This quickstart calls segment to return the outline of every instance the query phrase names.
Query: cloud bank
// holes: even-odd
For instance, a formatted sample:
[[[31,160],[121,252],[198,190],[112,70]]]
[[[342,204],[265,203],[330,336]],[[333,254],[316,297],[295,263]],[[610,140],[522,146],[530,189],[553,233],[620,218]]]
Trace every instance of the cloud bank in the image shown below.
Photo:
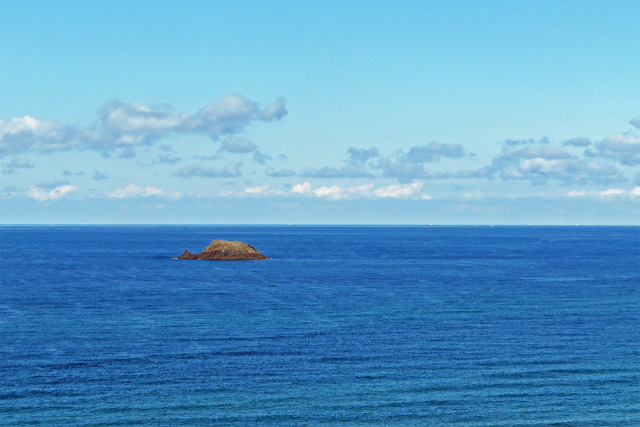
[[[180,199],[183,195],[178,192],[173,192],[163,189],[153,187],[148,185],[143,187],[133,184],[129,184],[126,188],[119,189],[107,194],[107,198],[122,199],[148,197],[156,197],[174,199]]]
[[[100,123],[92,127],[81,127],[65,125],[49,120],[42,120],[29,116],[0,120],[0,157],[32,151],[45,152],[68,150],[76,148],[97,150],[106,153],[122,148],[125,156],[133,157],[132,147],[153,144],[169,134],[202,134],[210,136],[214,140],[241,132],[253,121],[262,121],[269,122],[282,119],[287,113],[284,99],[280,98],[262,110],[258,103],[249,100],[238,94],[231,94],[223,97],[192,114],[150,107],[140,103],[127,103],[117,100],[109,101],[99,110]],[[237,144],[228,146],[226,150],[235,149],[246,150],[249,145],[238,148]]]
[[[55,187],[49,190],[40,186],[32,185],[29,189],[26,194],[27,197],[34,199],[38,201],[43,201],[54,200],[59,199],[63,197],[67,194],[78,190],[78,187],[69,184]]]
[[[527,180],[534,184],[543,184],[550,180],[560,181],[566,183],[607,183],[625,181],[624,177],[616,167],[595,162],[589,162],[555,146],[537,144],[523,147],[505,143],[503,146],[502,153],[493,159],[492,168],[505,180]]]
[[[221,168],[215,168],[202,164],[192,164],[184,167],[174,174],[175,176],[185,178],[197,177],[212,178],[232,178],[241,176],[240,163],[231,163]]]
[[[335,185],[314,187],[310,182],[306,181],[305,182],[294,185],[291,190],[286,192],[273,190],[270,185],[258,186],[246,188],[240,196],[246,195],[295,196],[300,196],[322,198],[335,201],[349,199],[375,198],[380,199],[414,199],[429,200],[433,197],[422,191],[423,184],[417,181],[407,184],[399,184],[377,187],[372,183],[354,186],[349,186]]]

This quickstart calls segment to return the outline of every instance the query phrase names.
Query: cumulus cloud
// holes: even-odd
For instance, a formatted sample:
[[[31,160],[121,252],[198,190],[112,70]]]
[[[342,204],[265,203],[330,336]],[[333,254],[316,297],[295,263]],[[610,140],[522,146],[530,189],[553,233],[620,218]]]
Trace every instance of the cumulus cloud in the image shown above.
[[[550,141],[548,137],[544,137],[537,140],[533,138],[523,139],[509,139],[505,140],[503,145],[508,146],[514,146],[527,145],[540,144],[540,145],[544,144],[548,144]]]
[[[244,192],[250,194],[262,194],[269,193],[271,189],[272,188],[268,185],[263,185],[265,186],[258,186],[250,187],[245,189]]]
[[[295,185],[289,194],[294,194],[313,196],[320,198],[326,198],[330,200],[336,200],[366,196],[370,196],[373,184],[367,184],[359,186],[341,186],[337,185],[327,186],[322,186],[314,189],[309,181],[304,183]]]
[[[309,189],[309,192],[319,198],[327,198],[331,200],[349,199],[366,197],[367,198],[388,198],[397,199],[410,198],[431,199],[431,196],[427,194],[420,194],[422,187],[422,183],[416,181],[409,184],[400,184],[378,187],[377,188],[372,184],[367,184],[356,186],[341,186],[337,185],[329,186],[323,186],[316,189]]]
[[[9,174],[14,173],[15,169],[26,169],[34,167],[31,161],[27,159],[17,157],[13,157],[11,161],[3,168],[2,173]]]
[[[378,149],[374,147],[367,149],[359,149],[352,147],[347,150],[348,158],[343,166],[339,167],[325,166],[318,169],[309,169],[300,176],[316,178],[372,178],[381,177],[398,179],[401,183],[410,183],[417,179],[440,179],[456,177],[462,178],[469,177],[485,177],[489,174],[486,170],[478,171],[464,171],[459,174],[429,171],[425,170],[425,163],[440,161],[444,157],[456,159],[469,156],[460,144],[432,142],[425,145],[411,147],[408,151],[398,150],[387,156],[381,157]]]
[[[222,135],[227,135],[236,133],[240,131],[260,114],[259,107],[256,102],[250,101],[240,95],[235,94],[228,95],[204,107],[194,115],[185,117],[176,128],[182,132],[193,133],[205,133],[216,139]]]
[[[365,164],[369,160],[375,158],[379,156],[379,149],[375,147],[372,147],[368,149],[359,149],[354,147],[350,147],[347,151],[349,158],[348,162],[351,164],[361,165]]]
[[[294,185],[291,191],[291,194],[301,194],[301,195],[310,193],[312,187],[310,182],[305,182],[303,183]]]
[[[567,193],[567,196],[573,198],[590,197],[605,198],[613,198],[628,197],[633,198],[640,197],[640,186],[636,186],[635,188],[628,190],[623,189],[619,188],[610,188],[605,190],[597,191],[572,190]]]
[[[100,114],[104,132],[111,136],[112,141],[118,145],[139,144],[151,142],[167,132],[175,129],[188,117],[183,114],[151,108],[140,103],[127,103],[117,100],[108,101],[101,109]]]
[[[136,157],[136,152],[134,148],[130,146],[127,146],[122,149],[120,155],[119,153],[118,158],[123,159],[128,159]]]
[[[639,129],[640,129],[640,116],[636,118],[631,120],[629,123],[633,125],[635,127]]]
[[[640,164],[640,137],[627,133],[618,133],[606,138],[596,145],[596,151],[587,150],[584,155],[591,157],[603,157],[613,159],[618,161],[622,164],[631,166]]]
[[[258,116],[259,119],[265,121],[281,120],[281,119],[288,114],[286,107],[284,98],[280,97],[273,103],[259,113]]]
[[[266,174],[267,176],[280,178],[281,177],[289,177],[296,176],[297,174],[294,170],[284,168],[286,169],[276,170],[267,170]]]
[[[176,151],[168,144],[164,144],[159,147],[160,154],[156,155],[156,157],[149,163],[145,165],[149,166],[159,164],[175,164],[183,159],[175,155]]]
[[[78,187],[69,184],[55,187],[51,189],[41,187],[41,186],[32,185],[29,189],[26,194],[27,197],[32,198],[38,201],[42,201],[53,200],[59,199],[63,197],[67,194],[78,190]]]
[[[385,198],[403,198],[412,196],[420,192],[422,188],[422,183],[415,181],[413,183],[406,185],[392,185],[376,189],[373,192],[375,196]]]
[[[153,144],[169,134],[205,134],[216,140],[221,137],[235,134],[243,131],[248,124],[255,120],[270,121],[279,120],[287,114],[284,99],[281,98],[262,111],[256,102],[250,101],[240,95],[234,94],[224,97],[204,107],[194,114],[190,114],[147,106],[141,103],[127,103],[117,100],[107,102],[99,111],[100,123],[92,127],[65,126],[54,121],[37,119],[29,116],[0,120],[0,157],[30,151],[47,152],[79,148],[92,149],[107,153],[119,148]],[[132,151],[125,151],[123,155],[131,155]]]
[[[347,152],[348,158],[341,167],[329,166],[304,171],[300,176],[315,178],[393,178],[404,184],[419,180],[468,179],[487,179],[492,180],[499,177],[505,180],[525,180],[535,184],[543,184],[553,180],[564,183],[577,183],[584,184],[593,183],[606,184],[630,180],[613,163],[591,160],[587,157],[606,157],[617,160],[626,165],[640,164],[640,138],[627,134],[617,134],[596,145],[597,152],[585,151],[585,156],[575,155],[567,150],[571,147],[583,148],[593,144],[589,139],[582,137],[574,138],[564,141],[561,146],[554,145],[548,137],[537,139],[509,139],[504,141],[501,153],[494,157],[491,164],[472,170],[461,170],[437,171],[428,165],[446,158],[451,159],[467,158],[472,156],[459,144],[432,142],[428,144],[411,147],[407,150],[398,150],[386,156],[380,156],[379,150],[375,148],[365,150],[351,147]],[[268,172],[268,176],[279,176],[279,173]]]
[[[217,156],[213,155],[214,156],[193,156],[192,158],[196,160],[209,161],[211,161],[219,159],[221,157]]]
[[[484,199],[486,195],[484,191],[478,190],[474,191],[476,192],[470,192],[463,194],[463,199],[468,200],[480,200]]]
[[[174,174],[176,175],[174,176],[187,178],[192,177],[221,178],[227,178],[240,177],[241,175],[240,169],[241,163],[230,163],[221,168],[213,168],[203,164],[192,164],[184,167]]]
[[[33,165],[31,161],[25,158],[13,157],[11,161],[6,165],[6,167],[11,168],[33,168]]]
[[[430,142],[429,144],[421,146],[412,147],[408,152],[405,157],[410,163],[419,164],[427,162],[431,162],[439,160],[443,157],[456,158],[461,158],[465,156],[465,152],[463,148],[460,144],[443,143],[435,142]]]
[[[148,197],[158,197],[174,199],[179,199],[182,195],[178,192],[171,192],[167,190],[148,186],[141,187],[134,184],[129,184],[126,188],[119,189],[107,194],[107,197],[118,199]]]
[[[392,154],[381,159],[377,164],[377,168],[381,170],[384,177],[395,178],[402,182],[407,183],[417,179],[442,179],[451,177],[451,173],[431,172],[426,170],[424,164],[441,160],[443,157],[452,158],[460,158],[468,156],[463,147],[459,144],[432,142],[425,145],[412,147],[406,153],[400,150]]]
[[[244,138],[232,136],[224,139],[220,148],[220,151],[226,151],[232,153],[246,153],[255,151],[257,148],[255,144],[248,140]]]
[[[419,163],[414,163],[408,160],[406,156],[402,154],[398,155],[391,155],[383,159],[378,163],[377,167],[382,170],[382,176],[389,178],[395,178],[404,183],[407,183],[417,179],[442,179],[451,177],[450,173],[432,172],[426,171],[424,165]]]
[[[254,153],[253,158],[254,161],[260,164],[264,164],[269,160],[271,160],[271,156],[268,155],[256,150]]]
[[[347,150],[348,158],[345,166],[339,167],[332,167],[326,166],[316,170],[307,170],[301,176],[319,178],[371,178],[375,175],[373,171],[367,169],[367,162],[370,160],[379,156],[379,150],[374,147],[367,149],[360,149],[351,147]]]
[[[26,116],[7,120],[0,119],[0,157],[10,154],[16,154],[28,151],[33,148],[39,151],[44,152],[67,149],[81,144],[81,132],[73,127],[65,127],[53,121],[47,120],[39,120],[30,116]]]
[[[352,165],[348,165],[340,168],[332,167],[326,167],[326,166],[316,170],[307,170],[301,175],[305,177],[324,178],[368,178],[373,177],[372,173],[364,170],[360,167]]]
[[[181,158],[175,156],[169,155],[162,155],[162,154],[157,156],[154,160],[155,164],[156,163],[175,164],[181,160]]]
[[[461,170],[450,174],[451,177],[456,178],[461,178],[465,179],[470,178],[481,178],[492,179],[494,178],[495,170],[492,166],[485,166],[475,170]]]
[[[584,147],[591,145],[591,141],[587,138],[581,137],[577,137],[579,138],[574,138],[567,140],[562,143],[563,146]]]
[[[37,187],[43,188],[49,190],[59,187],[67,185],[69,185],[69,181],[65,180],[53,179],[52,180],[48,180],[40,182],[41,183],[36,184]]]
[[[174,164],[183,159],[180,158],[170,154],[159,154],[152,160],[151,165],[158,164]]]
[[[254,195],[303,196],[321,198],[333,200],[372,198],[411,199],[415,199],[428,200],[432,198],[430,195],[421,192],[422,187],[422,183],[416,181],[409,184],[400,184],[377,187],[372,183],[354,186],[350,186],[336,185],[315,187],[309,182],[300,183],[293,186],[289,192],[275,191],[269,186],[261,186],[251,187],[244,190],[244,195]]]
[[[23,192],[18,187],[14,186],[6,186],[0,190],[0,198],[12,198],[16,196],[17,196]]]
[[[547,145],[539,145],[522,147],[506,142],[503,147],[502,154],[493,158],[492,168],[505,180],[528,180],[535,184],[542,184],[552,179],[568,183],[573,182],[614,182],[626,180],[614,166],[602,165],[594,162],[588,163],[581,159],[560,148]]]

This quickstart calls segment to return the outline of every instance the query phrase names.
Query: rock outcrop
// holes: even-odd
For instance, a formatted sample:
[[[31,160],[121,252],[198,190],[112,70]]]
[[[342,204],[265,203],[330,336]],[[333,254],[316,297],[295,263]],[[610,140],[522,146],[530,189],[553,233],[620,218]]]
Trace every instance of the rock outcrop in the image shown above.
[[[193,254],[187,250],[180,256],[176,259],[193,259],[216,260],[242,260],[265,259],[269,258],[262,254],[253,247],[243,242],[237,241],[213,240],[201,253]]]

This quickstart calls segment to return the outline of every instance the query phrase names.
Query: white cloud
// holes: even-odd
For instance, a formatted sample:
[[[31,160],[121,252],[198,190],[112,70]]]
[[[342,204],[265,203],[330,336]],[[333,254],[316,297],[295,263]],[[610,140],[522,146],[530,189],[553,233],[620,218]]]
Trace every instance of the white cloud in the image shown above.
[[[43,152],[61,149],[66,149],[78,145],[78,140],[76,132],[71,128],[62,126],[55,122],[47,120],[39,120],[33,117],[27,116],[5,120],[0,119],[0,157],[9,154],[16,154],[27,151],[33,148]]]
[[[159,134],[174,129],[181,124],[186,117],[185,114],[169,112],[151,108],[140,103],[126,103],[115,100],[109,102],[102,107],[101,114],[103,126],[113,133],[125,136],[138,135]],[[133,138],[128,142],[134,142]]]
[[[271,156],[268,155],[256,150],[254,153],[253,158],[254,161],[260,164],[265,164],[267,160],[271,160]]]
[[[413,183],[405,185],[392,185],[374,190],[374,195],[378,197],[387,198],[404,198],[412,196],[420,192],[422,188],[422,183],[415,181]]]
[[[589,195],[589,192],[582,190],[572,190],[567,193],[568,198],[569,197],[585,197]]]
[[[301,176],[319,178],[373,178],[375,175],[373,171],[369,169],[374,165],[366,165],[370,160],[379,156],[379,150],[374,147],[367,149],[359,149],[351,147],[346,151],[350,158],[346,161],[346,165],[339,168],[326,166],[316,170],[308,170]]]
[[[246,153],[255,151],[257,148],[255,144],[248,140],[244,138],[236,137],[232,136],[224,139],[221,146],[220,151],[225,151],[233,153]]]
[[[463,195],[463,199],[470,200],[480,200],[485,198],[485,194],[483,191],[477,190],[474,192],[470,192],[466,193]]]
[[[383,177],[397,178],[400,182],[406,183],[410,183],[417,179],[443,179],[453,177],[450,173],[433,172],[425,170],[424,164],[441,160],[443,157],[455,159],[463,158],[468,156],[463,146],[459,144],[432,142],[425,145],[411,147],[407,153],[400,150],[380,160],[375,168],[382,170]]]
[[[342,187],[337,185],[331,186],[323,186],[313,191],[314,194],[318,197],[325,197],[333,200],[337,200],[341,199],[346,198],[346,194],[348,190]]]
[[[635,197],[640,196],[640,186],[639,186],[629,190],[618,188],[612,188],[604,190],[598,191],[573,190],[568,192],[567,196],[572,198],[585,197],[611,198],[626,197]]]
[[[273,103],[259,113],[258,118],[261,120],[266,121],[279,120],[283,117],[288,114],[285,104],[285,98],[279,98]]]
[[[627,194],[627,191],[623,189],[606,189],[608,190],[601,191],[599,194],[602,196],[617,196]]]
[[[177,199],[181,198],[182,194],[178,192],[170,192],[164,189],[157,188],[150,186],[141,187],[134,184],[130,184],[123,189],[119,189],[107,194],[107,197],[112,198],[119,199],[143,197],[160,197],[172,199]]]
[[[406,160],[412,163],[418,164],[419,163],[432,162],[438,160],[442,157],[461,158],[465,156],[465,150],[460,144],[444,143],[434,142],[421,146],[415,146],[410,149],[406,155]]]
[[[55,200],[63,197],[67,194],[78,190],[78,187],[71,185],[62,185],[49,190],[38,186],[32,185],[29,189],[26,194],[27,197],[40,201]]]
[[[303,182],[305,183],[295,185],[292,189],[291,192],[293,194],[307,194],[311,192],[311,183],[309,182]]]
[[[33,168],[33,165],[30,160],[22,158],[14,157],[7,165],[7,167],[14,168]]]
[[[13,173],[15,169],[26,168],[32,168],[34,167],[31,161],[25,158],[13,157],[11,161],[5,165],[7,166],[1,171],[4,173]]]
[[[155,143],[160,139],[171,134],[205,134],[214,139],[243,131],[248,124],[256,120],[270,121],[282,118],[286,113],[283,98],[277,101],[262,112],[257,103],[248,100],[240,95],[235,94],[226,96],[204,107],[192,115],[165,109],[149,107],[141,103],[127,103],[115,100],[106,103],[100,110],[100,124],[90,127],[64,126],[54,121],[42,120],[29,116],[0,120],[0,157],[10,154],[16,154],[32,150],[43,152],[66,150],[73,148],[91,148],[106,153],[118,148]]]
[[[195,114],[184,118],[180,125],[181,130],[191,133],[203,133],[208,134],[215,138],[221,135],[236,133],[244,128],[251,120],[255,119],[259,111],[257,103],[248,100],[240,95],[235,94],[225,96],[212,104],[207,105]]]
[[[420,193],[423,184],[417,181],[410,184],[404,185],[394,185],[379,187],[377,189],[373,183],[354,186],[343,186],[339,185],[321,186],[317,188],[313,188],[312,184],[308,182],[297,184],[288,192],[276,191],[272,190],[270,186],[265,186],[251,187],[244,190],[244,194],[268,194],[276,196],[298,196],[302,195],[333,200],[353,199],[362,198],[410,198],[428,200],[433,197],[425,193]]]
[[[258,186],[247,188],[244,190],[246,193],[253,194],[264,194],[269,192],[271,188],[268,184],[263,186]]]
[[[228,178],[239,177],[241,176],[240,163],[231,163],[219,168],[215,168],[202,164],[192,164],[184,167],[174,174],[176,176],[186,178],[195,177],[218,178]]]
[[[459,144],[431,142],[424,145],[411,147],[406,153],[402,150],[397,150],[391,154],[380,158],[379,149],[372,147],[368,149],[358,149],[351,146],[347,151],[349,158],[345,161],[346,165],[339,167],[325,166],[318,169],[306,170],[301,176],[317,178],[374,178],[379,177],[394,178],[403,183],[410,183],[417,179],[438,179],[451,178],[455,174],[430,171],[425,170],[425,164],[438,161],[443,158],[460,159],[468,156],[463,146]],[[475,172],[462,172],[458,178],[472,177]]]
[[[270,169],[266,169],[268,170],[265,172],[267,176],[279,178],[284,177],[289,177],[296,176],[297,174],[294,170],[290,169],[283,169],[275,171]]]
[[[547,145],[528,146],[521,148],[507,141],[503,146],[501,155],[494,157],[492,165],[493,170],[499,173],[504,180],[514,179],[519,180],[528,180],[535,184],[542,184],[550,180],[556,180],[564,182],[599,182],[604,183],[617,182],[626,180],[613,165],[604,165],[593,162],[588,163],[583,159],[579,158],[560,148]]]
[[[591,157],[604,157],[617,160],[624,165],[636,165],[640,164],[640,137],[629,133],[618,133],[606,138],[596,145],[596,152],[588,150],[584,154]]]
[[[317,170],[309,170],[302,174],[303,177],[326,178],[371,178],[375,176],[372,173],[364,170],[362,166],[351,164],[340,168],[330,167],[323,167]]]

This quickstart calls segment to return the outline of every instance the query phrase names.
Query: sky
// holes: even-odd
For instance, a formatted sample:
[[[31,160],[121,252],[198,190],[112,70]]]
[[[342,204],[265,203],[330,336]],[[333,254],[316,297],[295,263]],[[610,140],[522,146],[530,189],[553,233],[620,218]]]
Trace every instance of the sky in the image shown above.
[[[411,1],[67,1],[0,0],[0,224],[604,224],[640,224],[640,2],[635,0]]]

